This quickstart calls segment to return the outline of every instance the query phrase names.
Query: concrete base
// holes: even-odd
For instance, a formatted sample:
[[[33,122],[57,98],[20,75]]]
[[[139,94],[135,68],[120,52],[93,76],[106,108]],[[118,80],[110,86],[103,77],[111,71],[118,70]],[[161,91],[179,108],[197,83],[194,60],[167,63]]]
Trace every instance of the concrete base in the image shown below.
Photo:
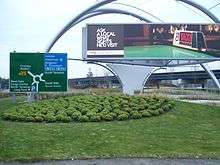
[[[133,95],[135,91],[142,91],[145,84],[147,80],[156,68],[155,67],[141,66],[130,65],[114,64],[107,64],[107,65],[112,71],[116,73],[116,74],[119,78],[122,84],[123,93],[126,94]]]

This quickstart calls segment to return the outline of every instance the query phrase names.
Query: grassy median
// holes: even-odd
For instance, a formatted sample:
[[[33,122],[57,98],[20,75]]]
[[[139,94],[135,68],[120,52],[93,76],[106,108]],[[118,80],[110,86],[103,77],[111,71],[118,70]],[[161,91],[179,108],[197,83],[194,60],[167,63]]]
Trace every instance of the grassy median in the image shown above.
[[[54,159],[67,159],[90,158],[117,157],[161,157],[166,158],[170,157],[193,158],[220,158],[220,107],[187,103],[175,101],[175,109],[160,116],[153,117],[134,120],[122,121],[101,122],[95,123],[91,122],[85,123],[42,123],[20,122],[14,122],[6,121],[0,118],[0,160],[31,160]],[[3,112],[15,105],[11,104],[10,99],[0,99],[0,115],[2,116]]]

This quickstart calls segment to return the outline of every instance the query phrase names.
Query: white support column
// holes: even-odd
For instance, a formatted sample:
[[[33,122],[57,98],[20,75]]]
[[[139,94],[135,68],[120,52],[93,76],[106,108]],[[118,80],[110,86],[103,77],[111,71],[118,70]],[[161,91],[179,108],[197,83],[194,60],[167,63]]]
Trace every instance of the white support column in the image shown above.
[[[126,94],[133,95],[135,90],[142,90],[147,80],[153,72],[155,69],[155,67],[143,66],[131,65],[113,64],[107,64],[108,67],[112,69],[111,70],[115,72],[120,79],[122,83],[123,93]]]
[[[203,63],[205,64],[200,64],[203,68],[209,75],[212,79],[216,85],[219,90],[220,88],[220,84],[218,80],[212,71],[209,67],[208,64],[207,64]]]

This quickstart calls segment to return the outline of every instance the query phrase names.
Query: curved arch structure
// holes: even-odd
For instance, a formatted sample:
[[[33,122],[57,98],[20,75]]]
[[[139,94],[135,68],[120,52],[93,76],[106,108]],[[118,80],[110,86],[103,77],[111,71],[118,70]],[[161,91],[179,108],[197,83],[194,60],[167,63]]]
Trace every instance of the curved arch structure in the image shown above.
[[[49,45],[47,49],[46,48],[46,52],[49,52],[54,45],[59,39],[63,34],[76,24],[77,20],[78,21],[85,16],[92,12],[93,12],[100,7],[113,2],[118,0],[105,0],[103,1],[98,3],[90,7],[75,17],[59,32]],[[211,12],[202,6],[195,2],[188,0],[176,0],[187,4],[196,8],[201,11],[205,14],[212,20],[216,23],[220,23],[220,20]],[[100,13],[101,14],[96,14],[98,15],[102,14]],[[129,11],[128,13],[130,13]],[[89,16],[88,18],[90,18]],[[85,20],[84,18],[83,20]]]
[[[89,18],[94,17],[99,15],[110,14],[122,14],[134,17],[141,20],[146,22],[151,23],[151,21],[141,16],[137,15],[137,14],[122,10],[114,9],[97,9],[99,10],[95,10],[95,11],[88,14],[72,24],[71,26],[65,29],[65,31],[63,31],[61,36],[71,28],[78,24],[79,23]]]
[[[220,23],[220,20],[211,12],[207,9],[205,8],[201,5],[197,3],[190,0],[176,0],[177,2],[180,1],[196,8],[201,11],[206,15],[213,21],[216,23]]]
[[[108,14],[122,14],[131,16],[146,22],[149,23],[151,23],[152,22],[144,17],[138,15],[134,13],[127,11],[115,9],[99,9],[97,10],[96,10],[85,15],[76,20],[75,19],[73,20],[65,26],[65,28],[60,31],[60,32],[54,39],[50,44],[48,48],[47,47],[46,52],[49,52],[54,45],[59,39],[60,38],[71,28],[78,24],[79,23],[89,18],[94,17],[99,15]]]
[[[117,0],[105,0],[103,1],[98,3],[90,7],[84,11],[80,13],[80,14],[75,17],[65,26],[64,27],[56,36],[50,44],[46,51],[47,52],[51,51],[50,50],[58,40],[65,32],[64,33],[62,32],[67,30],[65,29],[70,29],[68,28],[72,26],[71,25],[86,15],[90,12],[100,7],[115,1]]]
[[[104,66],[104,65],[95,62],[93,62],[94,64],[102,66],[104,67],[119,78],[118,79],[121,84],[123,88],[123,92],[128,94],[133,94],[134,93],[134,90],[141,90],[143,89],[143,85],[145,84],[150,75],[156,70],[159,68],[154,68],[149,66],[144,68],[140,68],[140,66],[135,66],[132,73],[137,74],[138,76],[135,75],[135,77],[137,78],[137,80],[134,80],[132,79],[133,78],[133,75],[130,74],[129,71],[132,71],[125,65],[124,66],[118,67],[117,64],[107,64],[108,67]],[[101,14],[118,13],[119,14],[129,15],[139,19],[145,21],[145,22],[152,22],[149,20],[134,13],[132,13],[128,11],[113,9],[98,9],[100,7],[118,0],[105,0],[90,7],[72,19],[56,36],[52,41],[46,50],[46,52],[49,52],[54,45],[59,40],[60,37],[65,34],[70,28],[74,27],[75,25],[87,19]],[[211,20],[214,21],[215,23],[220,23],[219,19],[216,16],[208,10],[199,4],[190,0],[176,0],[177,2],[179,1],[187,4],[194,7],[204,13],[205,15],[207,15]],[[215,77],[213,74],[209,74],[216,84],[217,83],[217,86],[220,87],[218,80],[217,82],[215,81],[216,78]],[[204,69],[207,70],[207,67],[205,67],[202,64],[201,65]],[[133,80],[134,81],[134,83],[128,83],[128,82]],[[112,71],[109,68],[111,68],[111,69],[114,70]],[[126,76],[123,75],[127,74]],[[122,65],[122,64],[119,64]],[[123,70],[123,71],[120,71]]]
[[[164,21],[158,17],[148,12],[146,12],[146,11],[131,5],[129,5],[122,3],[113,3],[115,4],[124,5],[122,6],[132,7],[130,8],[136,9],[145,13],[156,19],[161,22],[164,23]]]

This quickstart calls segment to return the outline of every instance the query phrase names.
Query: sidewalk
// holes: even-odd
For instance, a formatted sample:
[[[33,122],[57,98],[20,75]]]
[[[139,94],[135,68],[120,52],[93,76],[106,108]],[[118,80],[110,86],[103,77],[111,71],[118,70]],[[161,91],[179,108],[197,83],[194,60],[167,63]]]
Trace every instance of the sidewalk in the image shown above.
[[[15,162],[0,162],[0,165],[30,165],[28,164],[35,165],[219,165],[220,163],[220,159],[216,160],[218,159],[161,159],[141,158],[116,158],[114,159],[98,159],[78,160],[56,160],[46,161],[32,162],[34,163],[28,162],[22,163],[17,161]]]

